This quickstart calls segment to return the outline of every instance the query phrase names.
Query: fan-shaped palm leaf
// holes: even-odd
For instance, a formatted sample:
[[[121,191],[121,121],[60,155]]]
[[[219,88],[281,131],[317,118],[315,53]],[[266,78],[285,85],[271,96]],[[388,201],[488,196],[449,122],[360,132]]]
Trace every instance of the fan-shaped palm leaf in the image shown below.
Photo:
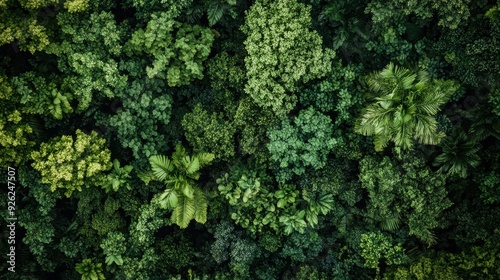
[[[174,168],[171,161],[166,157],[161,155],[157,155],[155,156],[151,156],[149,160],[150,163],[154,174],[158,179],[162,181],[166,179],[173,170]]]
[[[475,167],[479,165],[480,159],[477,153],[480,148],[478,143],[472,140],[468,139],[467,135],[462,130],[458,133],[454,132],[444,140],[442,146],[444,152],[435,158],[435,165],[441,165],[439,172],[446,171],[451,175],[455,174],[463,178],[467,177],[467,172],[470,167]]]
[[[372,91],[377,94],[375,102],[367,106],[355,126],[355,131],[365,136],[374,136],[375,149],[380,152],[392,140],[396,145],[405,149],[412,149],[414,140],[421,143],[436,145],[445,134],[437,131],[437,122],[433,117],[438,113],[439,109],[449,98],[456,89],[456,85],[452,82],[438,80],[429,82],[428,74],[422,70],[410,70],[391,63],[382,70],[367,77],[367,83]]]

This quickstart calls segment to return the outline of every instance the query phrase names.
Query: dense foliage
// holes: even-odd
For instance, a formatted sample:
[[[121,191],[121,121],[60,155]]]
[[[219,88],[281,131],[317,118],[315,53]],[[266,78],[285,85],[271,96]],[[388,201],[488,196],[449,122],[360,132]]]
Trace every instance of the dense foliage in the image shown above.
[[[0,0],[0,164],[3,171],[1,254],[2,279],[199,279],[500,279],[500,63],[500,5],[498,1],[308,0],[125,0]],[[16,215],[15,245],[10,243],[8,226],[11,215]],[[15,246],[15,272],[8,271],[10,246]]]

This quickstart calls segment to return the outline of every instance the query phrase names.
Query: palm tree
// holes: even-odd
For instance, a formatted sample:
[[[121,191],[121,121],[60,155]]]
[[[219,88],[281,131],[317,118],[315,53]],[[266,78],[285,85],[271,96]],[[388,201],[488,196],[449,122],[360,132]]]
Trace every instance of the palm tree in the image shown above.
[[[459,133],[453,132],[450,136],[446,137],[442,144],[442,153],[435,158],[434,165],[442,165],[439,171],[447,171],[447,173],[451,175],[456,174],[463,178],[467,177],[467,171],[469,167],[474,167],[478,166],[480,162],[480,157],[476,154],[480,149],[478,143],[468,138],[464,131],[460,131]]]
[[[446,103],[456,89],[456,85],[452,81],[430,80],[426,71],[420,70],[412,70],[396,66],[391,63],[381,71],[373,73],[367,77],[367,83],[375,102],[367,106],[362,113],[355,126],[356,132],[366,136],[374,136],[375,151],[382,151],[391,140],[395,145],[404,149],[412,149],[414,139],[417,143],[435,145],[445,136],[443,132],[437,132],[437,122],[434,117],[442,105]]]
[[[186,151],[181,145],[177,145],[171,159],[161,155],[151,156],[149,160],[152,169],[148,179],[143,175],[143,179],[147,182],[151,179],[166,183],[167,187],[165,191],[161,194],[156,196],[153,201],[160,204],[161,207],[167,209],[173,209],[171,218],[173,223],[177,224],[182,228],[186,228],[191,220],[194,219],[200,223],[205,223],[207,218],[207,203],[205,195],[201,189],[197,187],[196,181],[201,177],[199,170],[210,163],[214,158],[214,154],[205,153],[189,156]]]

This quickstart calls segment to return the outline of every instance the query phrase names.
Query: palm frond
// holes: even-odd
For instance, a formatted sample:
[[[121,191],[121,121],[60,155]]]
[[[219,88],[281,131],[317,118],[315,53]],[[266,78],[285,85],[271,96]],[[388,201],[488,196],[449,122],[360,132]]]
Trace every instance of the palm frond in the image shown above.
[[[176,145],[174,153],[172,155],[172,160],[175,166],[179,167],[177,168],[182,168],[182,161],[184,157],[188,156],[186,149],[181,145],[179,144],[177,145]]]
[[[401,221],[400,218],[400,214],[398,213],[394,213],[394,214],[387,217],[382,221],[380,225],[383,230],[393,231],[397,230],[400,226]]]
[[[214,154],[208,153],[200,153],[195,156],[198,158],[201,167],[203,167],[207,165],[214,160],[215,157]]]
[[[173,171],[174,167],[172,163],[167,157],[160,155],[156,155],[150,157],[149,161],[152,168],[152,170],[154,174],[158,179],[162,181],[166,179],[169,174]]]
[[[174,209],[177,205],[179,196],[174,189],[166,189],[158,198],[158,203],[160,204],[161,208],[168,209]]]
[[[195,212],[194,217],[197,222],[200,223],[204,224],[207,220],[207,210],[208,206],[205,194],[204,193],[201,189],[197,188],[194,191],[194,200]]]
[[[424,144],[437,145],[441,140],[445,136],[443,132],[436,133],[437,127],[437,122],[435,118],[431,116],[424,115],[418,114],[414,114],[415,122],[415,133],[414,138],[420,143]]]
[[[195,212],[194,199],[183,196],[179,196],[178,202],[177,205],[172,213],[172,222],[176,224],[181,228],[186,228],[189,224],[189,222],[193,219]]]
[[[467,177],[467,172],[470,167],[477,167],[480,163],[480,158],[476,153],[481,149],[478,143],[468,138],[465,132],[461,131],[458,133],[454,132],[442,142],[442,153],[435,158],[434,165],[441,165],[440,172],[447,171],[451,175],[457,175],[463,178]]]

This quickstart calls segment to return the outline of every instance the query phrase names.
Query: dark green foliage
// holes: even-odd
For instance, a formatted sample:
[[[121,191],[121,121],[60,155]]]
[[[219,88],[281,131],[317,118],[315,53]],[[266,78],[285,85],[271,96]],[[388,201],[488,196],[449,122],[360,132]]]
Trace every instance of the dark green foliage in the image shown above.
[[[394,230],[398,228],[401,221],[409,226],[409,234],[417,236],[422,241],[428,244],[436,243],[435,236],[431,231],[439,226],[438,219],[443,210],[451,206],[451,201],[446,198],[448,191],[444,188],[446,176],[439,174],[434,174],[420,159],[406,155],[401,159],[403,163],[399,164],[385,157],[380,161],[376,161],[375,158],[366,158],[360,162],[360,179],[363,187],[367,189],[370,198],[368,203],[366,215],[368,219],[380,223],[380,227],[385,230]]]
[[[78,100],[77,111],[85,111],[90,105],[92,99],[105,97],[110,98],[115,96],[125,88],[127,77],[119,73],[117,60],[117,56],[121,53],[124,30],[117,25],[113,15],[109,12],[97,12],[90,14],[79,14],[64,12],[57,15],[57,20],[60,30],[59,40],[54,42],[47,47],[47,52],[58,57],[58,68],[63,74],[60,82],[63,93],[68,94]]]
[[[234,140],[235,128],[232,122],[224,120],[222,116],[215,113],[210,114],[202,108],[199,103],[194,109],[192,113],[185,114],[182,123],[182,125],[185,131],[186,138],[193,147],[195,152],[206,152],[214,154],[217,160],[226,160],[234,155]]]
[[[173,100],[169,94],[162,93],[162,87],[166,86],[162,81],[144,79],[146,80],[134,80],[124,93],[122,100],[123,104],[123,108],[118,109],[117,114],[108,119],[109,125],[116,130],[118,139],[123,147],[131,149],[135,158],[144,161],[152,155],[165,151],[167,138],[161,132],[165,130],[165,126],[170,123],[170,114]]]
[[[280,255],[286,258],[290,258],[293,262],[303,262],[307,260],[310,260],[317,256],[322,249],[322,241],[317,232],[311,231],[309,230],[304,233],[300,234],[298,233],[294,233],[289,236],[284,243]]]
[[[16,216],[15,240],[6,228],[0,243],[0,251],[9,253],[15,245],[15,274],[7,254],[1,253],[2,279],[142,279],[146,280],[319,279],[499,279],[500,153],[500,43],[500,7],[495,0],[418,1],[344,0],[126,0],[119,3],[111,0],[0,0],[0,155],[5,191],[1,196],[2,217],[8,225]]]
[[[472,140],[468,139],[466,134],[462,131],[449,135],[441,144],[443,151],[444,152],[436,157],[435,163],[443,166],[439,169],[446,172],[451,175],[458,175],[463,178],[467,177],[467,170],[472,167],[476,167],[480,164],[480,159],[477,153],[481,148]]]
[[[291,179],[293,175],[301,175],[305,173],[307,167],[311,167],[315,169],[319,169],[325,166],[328,154],[331,151],[337,146],[341,145],[340,141],[333,137],[333,125],[331,119],[327,116],[316,111],[313,107],[300,111],[299,115],[293,119],[293,124],[287,119],[283,120],[279,128],[267,131],[270,141],[268,148],[273,160],[279,163],[279,169],[277,173],[277,180],[282,183]]]

